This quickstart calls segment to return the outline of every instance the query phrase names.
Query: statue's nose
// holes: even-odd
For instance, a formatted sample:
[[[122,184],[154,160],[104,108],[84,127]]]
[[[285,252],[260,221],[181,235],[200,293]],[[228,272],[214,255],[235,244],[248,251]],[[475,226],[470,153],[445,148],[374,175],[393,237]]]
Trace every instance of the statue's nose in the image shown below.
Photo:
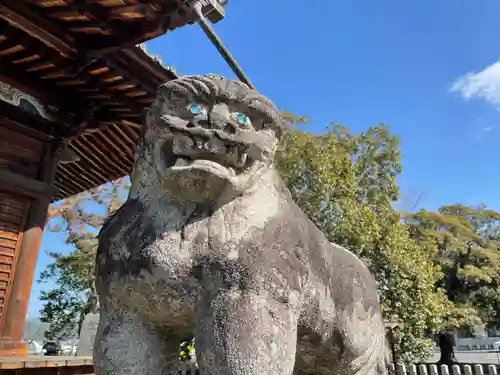
[[[229,115],[229,111],[227,105],[223,104],[219,104],[214,106],[208,115],[208,121],[211,129],[217,130],[221,130],[229,134],[236,134],[237,126],[231,120]]]

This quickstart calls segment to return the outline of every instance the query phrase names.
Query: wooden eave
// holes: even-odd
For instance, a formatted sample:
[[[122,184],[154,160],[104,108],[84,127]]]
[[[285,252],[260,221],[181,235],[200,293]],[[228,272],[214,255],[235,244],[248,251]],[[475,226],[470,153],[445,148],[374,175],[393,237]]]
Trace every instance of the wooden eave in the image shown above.
[[[31,138],[37,139],[43,142],[51,142],[56,137],[58,132],[66,128],[61,129],[59,124],[46,119],[40,116],[32,114],[26,111],[21,110],[17,107],[7,102],[0,101],[0,116],[2,119],[2,127],[12,130],[18,133],[23,134]]]
[[[121,71],[133,76],[140,76],[139,72],[144,72],[146,76],[139,81],[147,83],[147,87],[140,87],[124,90],[125,95],[130,94],[130,101],[138,103],[135,108],[128,107],[123,101],[123,94],[111,108],[115,111],[110,112],[96,125],[87,124],[82,126],[82,131],[71,139],[67,147],[77,155],[78,160],[70,163],[63,163],[58,165],[55,181],[55,185],[58,189],[58,193],[54,200],[62,199],[96,187],[130,173],[133,167],[135,150],[147,111],[156,93],[157,86],[176,77],[174,73],[164,68],[157,62],[149,57],[138,47],[128,49],[120,51],[110,56],[113,67],[120,67]],[[97,74],[109,78],[116,77],[108,73]]]
[[[134,160],[134,153],[139,134],[142,121],[133,122],[124,120],[107,123],[105,127],[93,133],[84,133],[72,139],[68,146],[69,150],[73,151],[78,159],[69,163],[62,163],[58,165],[54,186],[59,190],[54,200],[66,198],[96,187],[124,176],[131,172]]]
[[[65,56],[83,58],[101,57],[106,54],[121,48],[133,46],[156,37],[174,29],[193,23],[196,18],[185,0],[3,0],[0,4],[0,17],[14,26],[30,34],[54,50]],[[216,10],[205,4],[203,11],[208,18],[216,22],[224,17],[224,8],[217,3]]]
[[[130,173],[132,167],[135,145],[148,108],[153,100],[159,85],[177,77],[174,73],[164,67],[138,47],[123,48],[102,58],[94,58],[81,65],[73,58],[62,55],[36,38],[0,19],[0,81],[7,83],[36,98],[43,104],[53,120],[49,123],[44,120],[34,123],[15,114],[8,105],[3,105],[3,116],[11,119],[13,123],[29,125],[47,136],[61,137],[69,140],[68,146],[78,157],[77,161],[58,165],[55,185],[59,190],[58,199],[74,195]]]

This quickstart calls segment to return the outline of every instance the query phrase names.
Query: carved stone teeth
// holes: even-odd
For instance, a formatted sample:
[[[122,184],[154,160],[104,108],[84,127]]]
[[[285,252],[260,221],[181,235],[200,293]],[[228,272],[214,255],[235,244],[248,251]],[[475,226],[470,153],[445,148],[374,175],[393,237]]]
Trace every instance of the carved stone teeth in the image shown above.
[[[188,166],[190,163],[188,159],[182,157],[178,157],[175,163],[175,164],[177,167]]]
[[[188,136],[182,135],[180,135],[176,137],[177,141],[185,147],[192,147],[194,146],[194,142],[192,138]]]
[[[243,153],[241,154],[240,155],[239,160],[239,164],[242,166],[244,166],[246,162],[248,153]]]
[[[193,143],[193,147],[199,149],[203,149],[203,146],[205,142],[202,138],[194,136],[192,137]]]
[[[238,146],[233,146],[231,155],[232,163],[236,166],[238,166],[239,153],[239,149]]]

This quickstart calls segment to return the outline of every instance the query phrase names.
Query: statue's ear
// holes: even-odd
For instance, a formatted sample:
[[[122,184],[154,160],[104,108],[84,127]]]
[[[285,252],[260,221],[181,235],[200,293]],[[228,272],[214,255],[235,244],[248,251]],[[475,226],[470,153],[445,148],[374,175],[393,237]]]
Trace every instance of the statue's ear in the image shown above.
[[[189,94],[188,90],[175,90],[176,86],[172,87],[168,85],[163,85],[158,88],[157,94],[151,106],[151,107],[163,113],[171,113],[176,111],[187,106],[192,100],[188,98]]]
[[[145,150],[146,144],[145,136],[148,128],[146,124],[142,126],[137,144],[136,145],[134,161],[131,172],[129,175],[131,187],[136,180],[136,176],[139,171],[140,173],[141,166],[144,162],[145,154],[148,150]],[[147,120],[146,123],[149,121],[151,120]],[[149,112],[148,114],[147,116],[149,116]]]

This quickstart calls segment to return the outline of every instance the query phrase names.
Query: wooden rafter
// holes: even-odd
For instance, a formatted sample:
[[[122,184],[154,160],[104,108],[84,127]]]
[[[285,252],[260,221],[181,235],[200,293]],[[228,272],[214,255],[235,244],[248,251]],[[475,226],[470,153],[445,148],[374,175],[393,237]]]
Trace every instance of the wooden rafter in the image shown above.
[[[61,128],[60,124],[49,121],[38,116],[31,115],[31,114],[21,110],[17,107],[9,103],[4,102],[0,102],[0,117],[2,117],[2,126],[12,130],[14,130],[27,135],[32,138],[39,139],[43,141],[49,141],[54,138],[54,134],[63,132],[67,129]]]
[[[146,76],[150,78],[155,84],[158,82],[164,82],[176,78],[176,75],[170,70],[161,67],[160,63],[152,59],[140,48],[129,48],[120,50],[119,52],[108,57],[112,60],[117,59],[123,61],[125,56],[128,60],[122,63],[130,68],[137,69],[137,71],[143,71],[147,73]]]
[[[0,17],[16,27],[31,35],[49,47],[57,51],[67,57],[74,57],[78,51],[74,46],[74,41],[56,25],[44,18],[38,16],[28,10],[21,0],[3,0],[0,4]]]
[[[141,65],[121,52],[106,60],[94,59],[85,66],[75,70],[71,60],[60,55],[18,29],[8,27],[3,29],[2,35],[6,35],[0,47],[0,52],[19,46],[20,50],[11,55],[0,56],[0,80],[5,82],[39,99],[42,104],[65,117],[70,116],[64,120],[78,132],[88,125],[93,128],[99,128],[99,122],[119,121],[123,118],[140,118],[144,116],[144,111],[151,101],[159,84],[176,77],[172,72],[164,70],[155,62],[145,62]],[[155,68],[163,72],[153,76],[144,67],[149,67],[149,71]],[[90,119],[87,114],[90,108],[93,112]],[[151,60],[147,55],[144,60]],[[135,46],[134,50],[141,50]],[[164,78],[159,80],[158,75]]]
[[[41,103],[49,107],[55,107],[67,111],[78,111],[77,101],[71,101],[71,96],[67,96],[61,95],[61,92],[57,92],[49,87],[35,75],[24,71],[15,65],[4,59],[0,59],[0,81],[1,81],[15,87],[24,92],[40,100]]]
[[[84,60],[93,57],[101,57],[108,53],[113,52],[126,46],[133,46],[145,40],[143,37],[134,37],[124,31],[120,33],[123,40],[109,49],[109,43],[104,43],[102,46],[95,43],[96,47],[89,47],[86,43],[78,42],[56,23],[29,10],[23,2],[19,0],[3,0],[0,4],[0,17],[14,26],[37,39],[41,42],[68,58]],[[100,17],[109,18],[98,11],[99,7],[93,6],[89,5],[91,13],[100,13]],[[98,27],[104,27],[113,28],[110,24],[100,22]],[[83,23],[87,27],[91,27],[93,24]],[[75,24],[69,27],[74,28],[78,24]]]
[[[168,1],[157,1],[158,6],[140,1],[139,4],[115,7],[106,7],[94,2],[87,2],[59,7],[43,12],[43,16],[31,11],[24,0],[2,0],[0,7],[0,17],[34,37],[66,57],[75,58],[82,50],[86,56],[100,57],[116,51],[122,48],[131,47],[165,33],[169,30],[182,26],[192,21],[192,14],[186,10],[181,1],[172,0]],[[116,21],[122,21],[121,26],[115,26]],[[67,30],[72,31],[73,37],[68,35]],[[142,22],[127,22],[140,19]],[[64,29],[59,25],[64,23]],[[92,43],[88,43],[91,37]]]
[[[92,44],[92,48],[88,50],[88,53],[94,56],[106,56],[124,48],[128,48],[159,36],[167,32],[169,29],[161,24],[153,23],[141,26],[140,30],[134,30],[135,32],[129,34],[127,33],[120,33],[120,37],[111,39],[98,41]]]

